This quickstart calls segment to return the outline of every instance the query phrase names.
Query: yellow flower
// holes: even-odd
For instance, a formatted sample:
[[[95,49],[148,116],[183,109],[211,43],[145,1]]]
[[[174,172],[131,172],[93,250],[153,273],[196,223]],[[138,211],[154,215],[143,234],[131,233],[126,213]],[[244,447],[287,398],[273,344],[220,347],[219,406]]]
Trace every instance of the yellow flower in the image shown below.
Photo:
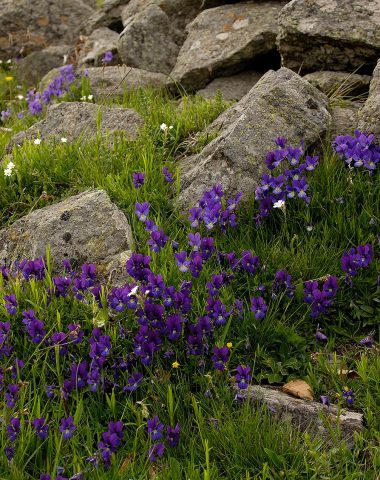
[[[5,76],[5,81],[9,82],[14,80],[14,77],[12,76]]]
[[[179,368],[180,365],[179,362],[176,361],[172,363],[172,368],[176,368],[175,369]]]
[[[233,345],[232,342],[229,342],[225,345],[230,349],[231,349]]]

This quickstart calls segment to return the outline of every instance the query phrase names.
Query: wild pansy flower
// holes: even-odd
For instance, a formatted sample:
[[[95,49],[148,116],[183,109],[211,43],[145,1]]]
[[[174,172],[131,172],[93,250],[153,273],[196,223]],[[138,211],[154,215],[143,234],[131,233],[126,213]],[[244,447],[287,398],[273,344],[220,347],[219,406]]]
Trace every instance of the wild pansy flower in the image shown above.
[[[355,130],[354,135],[338,136],[335,139],[333,143],[333,148],[340,158],[344,160],[347,165],[351,168],[358,168],[362,167],[369,171],[370,175],[375,170],[380,159],[380,146],[375,143],[375,138],[373,134],[367,134],[358,130]]]
[[[330,401],[328,396],[322,395],[321,397],[320,395],[320,400],[323,405],[329,407],[330,405]]]
[[[127,260],[126,264],[126,268],[127,272],[134,280],[139,281],[143,281],[141,282],[147,281],[147,278],[151,271],[149,267],[151,261],[151,257],[142,254],[132,253],[131,257]]]
[[[59,430],[63,435],[63,439],[67,440],[72,438],[76,429],[76,427],[73,422],[73,418],[74,417],[70,416],[66,418],[64,416],[61,420]]]
[[[360,346],[364,346],[370,348],[372,348],[375,342],[374,341],[373,337],[369,335],[360,340],[359,343]]]
[[[115,422],[109,422],[108,426],[108,430],[102,434],[102,440],[98,442],[98,446],[100,453],[100,455],[107,469],[111,467],[111,458],[112,454],[116,452],[120,447],[124,436],[123,429],[124,428],[122,422],[119,421]]]
[[[154,416],[154,418],[152,419],[147,421],[147,429],[148,433],[153,441],[159,440],[163,437],[163,433],[164,426],[160,421],[158,417],[159,416]]]
[[[280,270],[275,273],[274,283],[273,281],[272,290],[275,294],[274,297],[283,287],[285,292],[288,297],[293,297],[294,295],[295,290],[295,286],[292,282],[292,279],[290,274],[285,270]]]
[[[179,339],[181,335],[182,331],[182,324],[183,320],[181,316],[179,314],[175,314],[167,317],[166,322],[166,326],[165,330],[169,340],[171,341],[175,341]]]
[[[175,262],[181,272],[184,273],[188,271],[191,263],[191,262],[192,261],[187,259],[187,252],[185,251],[180,251],[182,252],[174,253]]]
[[[113,58],[113,54],[112,51],[106,51],[102,59],[102,62],[105,63],[109,63],[111,62]]]
[[[259,267],[260,262],[258,257],[253,255],[251,251],[243,251],[241,255],[241,259],[239,263],[239,267],[243,270],[247,272],[247,273],[254,274],[256,273]]]
[[[33,427],[34,427],[36,435],[42,440],[46,439],[48,435],[49,424],[45,423],[45,419],[46,418],[42,417],[40,418],[36,418],[30,422]]]
[[[20,419],[16,417],[11,417],[7,429],[7,433],[9,441],[13,443],[16,441],[17,437],[20,432]]]
[[[148,241],[148,243],[150,250],[157,253],[160,250],[164,247],[169,239],[169,238],[162,229],[159,231],[152,231],[150,235],[151,235],[151,237]]]
[[[136,172],[132,174],[133,180],[133,184],[135,188],[139,188],[143,186],[145,181],[145,175],[147,174],[140,172]]]
[[[11,315],[15,315],[17,312],[18,303],[17,302],[16,295],[14,294],[10,294],[12,295],[5,295],[4,298],[5,302],[5,307],[9,314]]]
[[[132,392],[137,390],[141,384],[143,379],[143,374],[138,372],[135,372],[129,377],[127,382],[128,384],[122,389],[126,392]]]
[[[145,202],[143,203],[136,203],[135,206],[135,212],[140,221],[145,222],[148,218],[150,206],[149,202]]]
[[[163,456],[165,449],[165,445],[162,443],[158,443],[156,444],[155,444],[150,448],[148,453],[148,457],[151,462],[153,462],[157,461],[158,458]]]
[[[225,370],[228,359],[229,358],[230,350],[227,346],[223,346],[225,347],[214,347],[213,350],[213,354],[211,358],[212,359],[214,368],[221,371]]]
[[[353,391],[353,390],[346,386],[342,388],[342,394],[346,401],[349,406],[352,406],[354,403],[355,399],[355,395]]]
[[[316,334],[315,332],[315,337],[317,341],[322,342],[323,342],[327,341],[327,337],[323,332],[322,334],[321,330],[317,329]]]
[[[180,426],[178,422],[175,427],[168,426],[167,429],[167,433],[166,440],[169,446],[171,447],[175,447],[178,445],[180,438]]]
[[[45,275],[45,266],[44,261],[42,257],[33,260],[29,260],[25,259],[20,263],[18,267],[21,271],[25,279],[28,281],[33,277],[38,280],[42,280]]]
[[[162,172],[164,176],[165,181],[168,183],[172,183],[173,181],[173,174],[169,171],[167,167],[163,167]]]
[[[236,368],[237,374],[236,372],[235,378],[237,385],[239,389],[243,390],[248,388],[248,385],[251,379],[251,369],[248,365],[247,367],[240,365]]]
[[[263,319],[265,316],[268,308],[263,297],[254,297],[252,298],[251,299],[251,311],[253,312],[256,319]]]
[[[341,265],[342,271],[346,273],[345,282],[351,286],[352,286],[352,278],[357,274],[357,270],[361,268],[367,267],[372,261],[374,256],[373,248],[371,244],[367,244],[363,245],[359,245],[358,247],[350,249],[348,253],[346,250],[341,258]]]

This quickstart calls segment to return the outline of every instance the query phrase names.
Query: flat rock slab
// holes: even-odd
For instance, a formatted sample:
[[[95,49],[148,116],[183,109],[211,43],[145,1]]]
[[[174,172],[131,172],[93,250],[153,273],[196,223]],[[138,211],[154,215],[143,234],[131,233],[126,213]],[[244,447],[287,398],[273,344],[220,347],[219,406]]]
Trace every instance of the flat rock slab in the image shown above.
[[[113,55],[111,62],[108,62],[107,65],[116,65],[120,63],[120,58],[117,49],[117,45],[119,36],[118,33],[106,27],[100,27],[92,32],[86,39],[80,49],[79,56],[77,62],[79,66],[103,66],[103,58],[105,53],[110,51]]]
[[[332,437],[329,429],[335,431],[339,428],[342,436],[349,444],[353,444],[354,432],[361,432],[364,427],[362,414],[350,410],[340,409],[334,406],[327,407],[317,402],[298,399],[279,390],[274,388],[258,386],[253,386],[249,388],[249,395],[255,401],[260,404],[268,406],[269,410],[283,419],[288,420],[303,431],[310,430],[323,436],[327,440]]]
[[[365,104],[358,114],[359,118],[358,128],[363,131],[370,133],[374,133],[376,135],[378,142],[380,139],[380,59],[373,73],[373,77],[370,84],[370,90],[368,98]]]
[[[258,72],[250,71],[246,71],[238,74],[226,77],[219,77],[210,82],[205,88],[196,92],[204,98],[209,99],[215,97],[216,94],[220,93],[226,101],[230,101],[239,100],[248,93],[251,88],[259,81],[263,74]]]
[[[206,10],[199,14],[187,27],[188,35],[179,53],[176,64],[170,76],[185,88],[192,90],[203,88],[213,79],[221,75],[229,75],[240,71],[249,66],[255,69],[254,60],[257,55],[269,53],[275,49],[275,42],[278,29],[277,24],[277,18],[283,3],[276,1],[264,1],[260,2],[246,2],[222,6]]]
[[[95,11],[87,4],[80,0],[0,0],[0,59],[5,60],[20,55],[24,56],[33,51],[42,49],[48,46],[66,43],[70,44],[74,43],[80,31],[82,21]]]
[[[133,246],[133,237],[126,217],[117,206],[113,204],[105,191],[101,190],[95,190],[82,193],[71,197],[59,203],[36,210],[17,221],[7,228],[0,230],[0,263],[45,256],[47,246],[51,247],[51,258],[53,259],[56,271],[61,271],[62,260],[69,259],[73,264],[78,266],[84,263],[96,263],[99,267],[99,273],[107,274],[110,269],[114,268],[124,259],[125,255]]]
[[[168,82],[168,77],[164,74],[152,72],[140,69],[123,66],[111,66],[109,67],[94,67],[88,69],[88,76],[90,84],[91,92],[96,98],[103,98],[117,96],[122,97],[126,91],[146,87],[165,88]]]
[[[297,145],[303,137],[306,145],[310,147],[324,137],[330,126],[331,117],[327,109],[328,100],[325,95],[295,73],[288,69],[282,68],[276,72],[270,70],[259,81],[237,104],[220,115],[209,127],[208,132],[219,134],[200,153],[186,158],[180,161],[181,177],[181,192],[179,196],[179,205],[184,206],[193,205],[201,196],[205,190],[209,190],[215,184],[221,183],[226,193],[231,195],[241,191],[246,194],[253,194],[262,175],[266,171],[265,162],[266,153],[274,148],[273,140],[279,136],[285,136],[291,144]]]
[[[93,140],[100,134],[102,137],[109,136],[111,141],[115,135],[120,135],[127,139],[132,140],[136,139],[140,130],[144,125],[144,121],[140,115],[134,110],[120,107],[107,107],[85,102],[62,102],[48,107],[47,113],[45,119],[35,124],[26,131],[20,132],[13,136],[11,140],[10,146],[15,144],[20,145],[25,140],[32,140],[38,137],[44,140],[51,140],[60,141],[63,136],[70,142],[82,137],[85,141]],[[98,119],[100,115],[100,125],[98,128]]]
[[[323,71],[318,72],[313,72],[302,77],[324,93],[329,94],[336,92],[346,96],[360,94],[366,92],[368,92],[371,79],[371,76],[367,75],[352,74],[345,72]]]
[[[279,26],[278,45],[282,60],[282,65],[297,71],[307,72],[319,70],[351,71],[363,66],[373,69],[380,55],[380,0],[292,0],[282,10],[279,17]]]
[[[331,135],[332,139],[339,135],[353,135],[354,131],[357,127],[358,119],[358,114],[359,106],[354,103],[351,105],[343,107],[335,106],[331,108],[331,115],[332,119],[331,126]]]

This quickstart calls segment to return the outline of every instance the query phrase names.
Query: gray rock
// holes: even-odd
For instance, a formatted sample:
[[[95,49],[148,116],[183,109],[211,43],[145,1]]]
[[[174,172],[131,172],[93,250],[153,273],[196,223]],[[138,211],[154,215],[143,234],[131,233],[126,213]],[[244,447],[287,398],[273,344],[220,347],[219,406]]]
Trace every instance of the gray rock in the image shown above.
[[[358,106],[353,103],[348,106],[341,107],[337,106],[332,107],[330,111],[332,119],[331,124],[331,137],[334,138],[339,135],[352,135],[354,131],[357,127],[358,119]]]
[[[201,10],[222,2],[206,0],[131,0],[122,10],[121,15],[124,29],[120,36],[119,49],[122,60],[127,65],[161,73],[170,73],[175,64],[176,58],[186,36],[185,26],[199,14]]]
[[[315,72],[305,75],[303,78],[320,90],[327,94],[336,93],[344,96],[351,95],[356,95],[368,92],[371,76],[367,75],[352,74],[345,72],[323,71]]]
[[[102,137],[110,137],[111,142],[115,136],[121,135],[130,140],[137,138],[139,131],[143,126],[144,122],[142,118],[135,110],[126,108],[116,107],[107,107],[85,102],[64,102],[55,104],[49,106],[47,111],[46,118],[38,122],[25,131],[17,133],[11,140],[11,144],[20,144],[25,140],[31,140],[38,137],[42,140],[52,140],[59,141],[64,136],[69,142],[81,138],[86,141],[95,139],[99,135]],[[100,128],[97,127],[98,119],[100,114]]]
[[[100,27],[92,32],[90,36],[86,38],[80,50],[77,62],[79,66],[99,66],[103,65],[102,60],[106,52],[111,51],[113,55],[112,61],[107,63],[107,65],[116,65],[120,63],[120,58],[117,49],[119,35],[114,31],[106,27]]]
[[[251,71],[246,71],[232,76],[216,78],[208,84],[205,88],[198,91],[198,94],[207,99],[215,97],[216,93],[221,93],[224,99],[228,101],[240,100],[259,80],[262,76],[262,73]]]
[[[188,35],[179,53],[176,64],[170,76],[185,88],[193,90],[202,88],[214,78],[239,72],[247,67],[256,68],[255,57],[262,54],[266,54],[274,50],[277,31],[277,17],[282,5],[281,1],[267,1],[256,3],[248,2],[222,6],[203,11],[196,19],[187,26]]]
[[[119,33],[123,30],[123,26],[121,18],[121,11],[124,6],[130,1],[128,0],[106,0],[102,8],[95,11],[83,21],[81,30],[84,35],[89,35],[96,29],[102,27],[106,27],[118,33]]]
[[[354,444],[354,436],[355,432],[361,432],[364,428],[363,415],[357,412],[344,409],[339,409],[335,406],[326,407],[320,403],[295,398],[277,389],[255,385],[249,388],[248,395],[258,404],[267,406],[270,411],[284,421],[289,422],[303,431],[310,431],[321,436],[329,443],[333,438],[331,432],[336,432],[339,430],[342,437],[350,447]]]
[[[30,86],[37,86],[41,79],[54,68],[57,68],[64,65],[73,48],[68,45],[60,45],[58,46],[51,46],[39,51],[32,52],[27,56],[17,63],[17,76],[18,80],[27,84]]]
[[[117,206],[113,204],[104,189],[85,192],[67,199],[59,203],[36,210],[17,221],[7,228],[0,230],[0,259],[2,263],[29,258],[45,257],[47,247],[50,246],[52,259],[57,272],[61,269],[62,260],[67,259],[77,265],[90,262],[98,265],[98,271],[103,277],[109,274],[112,269],[117,268],[129,250],[133,249],[133,237],[126,217]]]
[[[380,140],[380,59],[373,73],[373,77],[370,84],[370,90],[368,98],[364,106],[359,112],[359,119],[358,128],[363,131],[374,133],[377,137],[377,140]]]
[[[37,0],[33,1],[27,0],[0,0],[0,59],[6,59],[20,55],[24,56],[35,50],[40,50],[48,46],[62,43],[72,44],[78,35],[82,21],[92,13],[93,9],[81,0]]]
[[[282,10],[279,17],[279,28],[278,43],[283,65],[296,71],[308,72],[319,70],[352,71],[359,67],[373,67],[380,55],[380,0],[292,0]]]
[[[88,69],[88,77],[90,82],[91,92],[98,98],[103,98],[111,96],[123,96],[126,91],[143,87],[151,87],[164,88],[168,77],[160,73],[149,72],[144,70],[122,66],[111,66],[109,67],[96,67]]]
[[[267,152],[274,147],[273,139],[279,136],[286,136],[291,144],[298,144],[303,137],[307,146],[312,146],[324,136],[330,125],[331,117],[327,110],[328,98],[295,73],[282,67],[278,72],[269,71],[259,81],[237,104],[220,115],[209,127],[208,132],[219,134],[200,153],[184,159],[180,162],[181,174],[181,192],[179,198],[180,206],[187,206],[195,203],[206,189],[210,189],[214,184],[221,183],[227,194],[234,194],[241,191],[247,194],[253,193],[261,176],[266,170],[264,161]]]

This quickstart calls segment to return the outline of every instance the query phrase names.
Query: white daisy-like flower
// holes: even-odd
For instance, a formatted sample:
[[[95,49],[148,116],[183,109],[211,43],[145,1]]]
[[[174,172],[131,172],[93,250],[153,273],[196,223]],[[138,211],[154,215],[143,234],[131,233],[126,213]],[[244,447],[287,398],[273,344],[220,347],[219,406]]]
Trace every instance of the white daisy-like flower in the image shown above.
[[[7,166],[4,170],[4,175],[8,177],[10,177],[12,174],[13,168],[14,170],[15,164],[11,161],[10,161]]]
[[[160,126],[160,129],[165,132],[168,130],[168,126],[164,123],[163,122]]]
[[[23,100],[24,98],[25,97],[21,94],[17,94],[19,95],[16,95],[16,98],[19,100]]]
[[[273,208],[278,208],[283,209],[287,208],[285,206],[285,201],[283,200],[279,200],[273,204]]]
[[[93,95],[91,94],[87,96],[88,101],[89,100],[93,100]]]
[[[7,64],[11,64],[12,63],[12,59],[8,59],[7,62]]]
[[[63,137],[61,139],[62,144],[63,143],[67,143],[67,138]]]
[[[40,138],[36,138],[33,142],[36,146],[37,145],[41,144],[41,139]]]
[[[309,233],[310,232],[313,230],[313,226],[309,225],[306,227],[306,229]]]

